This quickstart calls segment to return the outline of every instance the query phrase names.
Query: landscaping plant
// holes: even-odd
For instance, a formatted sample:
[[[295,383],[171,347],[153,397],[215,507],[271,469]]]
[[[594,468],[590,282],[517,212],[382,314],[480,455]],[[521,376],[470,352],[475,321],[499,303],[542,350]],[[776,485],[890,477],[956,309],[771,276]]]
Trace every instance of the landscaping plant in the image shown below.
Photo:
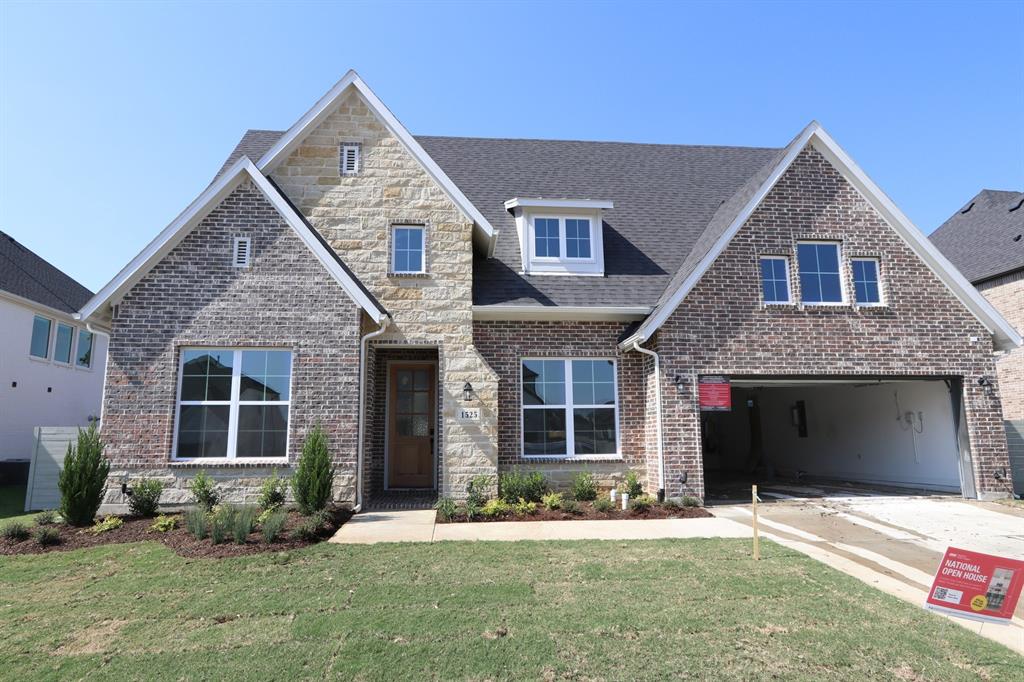
[[[517,502],[511,505],[513,511],[517,516],[532,515],[536,513],[538,507],[537,502],[527,500],[523,498],[519,498]]]
[[[88,530],[91,534],[98,535],[122,527],[124,523],[122,519],[119,517],[108,515],[103,520],[98,522]]]
[[[69,443],[63,466],[58,478],[58,487],[61,497],[60,513],[66,522],[75,526],[87,526],[93,523],[96,514],[101,504],[110,464],[103,455],[103,445],[95,423],[86,430],[78,429],[77,443],[73,445]]]
[[[476,507],[481,507],[489,500],[492,484],[492,478],[487,475],[477,475],[472,478],[467,486],[467,502],[472,502]]]
[[[237,514],[237,509],[234,505],[225,504],[217,507],[213,512],[210,518],[209,530],[211,541],[215,544],[221,544],[232,534],[235,524],[235,518]]]
[[[60,538],[59,531],[55,528],[51,526],[39,527],[35,534],[35,539],[38,544],[45,547],[55,545],[60,543]]]
[[[169,532],[177,527],[178,517],[174,516],[160,515],[155,519],[154,523],[150,526],[150,530],[164,533]]]
[[[511,471],[501,475],[499,479],[499,497],[509,503],[514,505],[520,498],[530,502],[540,502],[543,496],[548,491],[548,482],[542,473],[538,472],[523,473],[518,471]]]
[[[331,465],[327,437],[322,428],[318,424],[306,437],[293,481],[292,486],[296,501],[303,515],[309,515],[325,508],[331,496],[334,471]]]
[[[141,479],[132,486],[132,493],[128,500],[128,504],[131,514],[143,517],[151,517],[157,515],[160,496],[164,488],[164,484],[160,480],[150,479]]]
[[[275,509],[284,505],[286,498],[288,487],[288,480],[280,478],[275,467],[270,478],[265,479],[261,487],[259,502],[260,509],[266,511]]]
[[[457,515],[457,505],[454,499],[450,497],[441,497],[435,505],[435,508],[443,521],[450,521]]]
[[[255,529],[257,513],[257,507],[250,505],[244,505],[236,508],[232,517],[232,523],[231,530],[233,538],[236,544],[245,544],[250,533]]]
[[[40,526],[51,525],[56,523],[58,519],[57,513],[51,509],[37,513],[33,520],[36,526]]]
[[[691,496],[684,496],[682,499],[682,505],[685,507],[697,507],[701,506],[700,501],[698,498]]]
[[[629,503],[630,508],[632,511],[640,513],[648,511],[656,502],[655,498],[649,495],[640,495],[635,498],[631,497]]]
[[[505,502],[499,498],[495,498],[487,501],[481,509],[481,514],[488,518],[495,518],[505,514],[510,510],[510,506]]]
[[[566,499],[562,501],[561,506],[562,511],[572,514],[577,514],[581,513],[581,510],[579,504],[576,500],[572,499]]]
[[[643,495],[643,488],[637,472],[632,470],[628,470],[625,476],[624,487],[625,492],[628,493],[631,499],[639,497]]]
[[[606,513],[610,512],[614,509],[615,505],[608,497],[600,497],[593,501],[593,507],[597,512]]]
[[[554,492],[546,494],[542,497],[542,503],[547,509],[554,510],[560,509],[564,503],[563,495],[560,493]]]
[[[209,530],[210,522],[208,513],[204,508],[197,506],[186,509],[184,516],[186,529],[196,540],[201,540],[207,537]]]
[[[303,519],[296,528],[291,533],[292,539],[312,542],[318,539],[319,535],[322,531],[322,527],[318,520],[314,515]]]
[[[2,533],[4,538],[16,542],[24,541],[30,537],[30,530],[24,523],[17,521],[13,521],[4,526]]]
[[[207,475],[205,470],[201,470],[193,479],[189,486],[190,491],[196,500],[197,504],[209,513],[217,504],[219,500],[219,493],[217,492],[215,483],[212,478]]]
[[[260,530],[263,541],[268,544],[273,543],[279,536],[287,520],[287,513],[279,509],[274,511],[260,524]]]
[[[574,476],[571,489],[572,497],[578,501],[592,501],[597,498],[598,492],[596,481],[593,474],[589,472],[579,472]]]
[[[463,508],[468,521],[472,521],[481,514],[481,507],[471,500],[467,499],[467,500]]]

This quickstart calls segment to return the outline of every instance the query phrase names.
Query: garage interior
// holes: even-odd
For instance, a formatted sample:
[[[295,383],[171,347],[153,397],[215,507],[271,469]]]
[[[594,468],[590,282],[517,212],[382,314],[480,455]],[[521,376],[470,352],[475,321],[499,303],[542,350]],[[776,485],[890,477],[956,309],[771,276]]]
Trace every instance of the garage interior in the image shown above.
[[[750,485],[755,483],[764,489],[779,486],[799,497],[801,486],[845,486],[855,490],[876,489],[892,494],[962,494],[973,498],[973,482],[966,439],[959,428],[962,421],[961,386],[957,379],[881,378],[845,379],[731,377],[731,411],[701,412],[702,446],[707,501],[750,499]],[[965,454],[967,480],[961,478],[961,443]]]

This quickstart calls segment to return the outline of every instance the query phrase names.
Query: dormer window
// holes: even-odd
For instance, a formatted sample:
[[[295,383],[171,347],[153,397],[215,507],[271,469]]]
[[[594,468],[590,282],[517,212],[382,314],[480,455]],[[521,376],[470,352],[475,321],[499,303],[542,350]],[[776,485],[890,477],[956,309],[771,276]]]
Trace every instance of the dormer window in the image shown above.
[[[604,272],[603,247],[603,211],[614,207],[611,201],[559,199],[534,199],[516,198],[505,202],[505,206],[515,216],[522,256],[523,274],[561,274],[602,276]]]

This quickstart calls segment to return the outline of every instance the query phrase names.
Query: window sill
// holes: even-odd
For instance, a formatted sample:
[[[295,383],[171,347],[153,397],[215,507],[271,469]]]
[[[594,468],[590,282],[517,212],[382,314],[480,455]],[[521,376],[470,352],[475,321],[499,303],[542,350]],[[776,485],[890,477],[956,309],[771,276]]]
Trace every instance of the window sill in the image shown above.
[[[430,272],[411,272],[407,273],[401,272],[389,272],[387,276],[391,278],[414,279],[427,279],[431,277]]]
[[[169,469],[183,469],[224,468],[228,469],[241,468],[264,468],[272,466],[291,466],[287,458],[269,459],[220,459],[207,458],[203,459],[181,460],[170,460]]]
[[[601,455],[574,455],[570,456],[548,455],[520,455],[520,459],[541,462],[577,462],[600,461],[623,461],[622,454],[603,454]]]

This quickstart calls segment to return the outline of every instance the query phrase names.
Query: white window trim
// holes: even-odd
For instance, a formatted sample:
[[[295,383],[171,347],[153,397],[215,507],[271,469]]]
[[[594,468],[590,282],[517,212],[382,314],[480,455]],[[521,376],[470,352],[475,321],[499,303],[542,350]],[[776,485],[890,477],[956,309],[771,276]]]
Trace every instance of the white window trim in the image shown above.
[[[528,460],[593,461],[622,460],[621,436],[621,428],[619,416],[618,367],[616,357],[554,357],[530,356],[520,358],[518,367],[520,404],[519,412],[520,432],[520,458]],[[575,361],[611,361],[613,368],[614,417],[616,440],[616,452],[597,454],[575,454],[573,409],[601,408],[608,409],[610,405],[573,405],[571,362]],[[525,421],[523,417],[523,409],[557,409],[562,408],[566,415],[566,454],[525,454]],[[558,405],[525,405],[522,374],[523,363],[528,361],[562,361],[565,365],[565,403]]]
[[[793,284],[789,258],[788,256],[770,255],[764,255],[758,257],[758,281],[761,292],[762,303],[765,305],[793,305]],[[785,279],[787,283],[787,299],[784,301],[768,301],[764,299],[763,282],[763,274],[761,271],[761,262],[766,260],[779,260],[783,261],[785,269]]]
[[[47,316],[33,313],[32,322],[30,327],[28,357],[32,360],[38,362],[49,362],[52,355],[51,348],[55,341],[56,320]],[[47,320],[50,324],[48,333],[45,357],[36,356],[32,352],[32,339],[34,335],[35,319],[38,318]]]
[[[853,287],[853,302],[856,307],[886,307],[886,299],[882,282],[881,264],[879,258],[875,257],[850,257],[851,283]],[[875,262],[876,282],[879,298],[878,302],[870,302],[862,303],[857,300],[855,274],[853,270],[853,262]]]
[[[529,226],[529,255],[531,263],[592,264],[597,263],[596,254],[596,240],[595,217],[586,215],[565,214],[531,213],[528,220]],[[559,235],[559,257],[536,256],[536,236],[535,223],[536,219],[554,219],[558,221]],[[569,257],[567,253],[567,235],[566,220],[587,220],[589,225],[589,235],[591,256],[587,258]]]
[[[403,275],[427,274],[427,235],[426,226],[421,224],[396,224],[391,225],[391,232],[390,236],[391,240],[391,253],[390,274]],[[396,235],[396,229],[408,229],[419,230],[421,233],[421,242],[422,248],[421,259],[421,268],[418,270],[398,270],[396,267],[397,244]]]
[[[171,456],[171,462],[185,462],[211,465],[240,462],[248,464],[281,464],[290,462],[291,428],[292,424],[291,395],[293,395],[294,373],[294,349],[282,347],[235,347],[213,346],[184,346],[179,348],[178,370]],[[181,409],[182,405],[230,405],[227,456],[223,458],[200,457],[194,458],[178,457],[177,450]],[[239,408],[243,405],[287,405],[289,409],[286,434],[286,449],[285,456],[280,458],[237,458],[237,441]],[[233,355],[232,375],[230,401],[181,401],[181,394],[185,353],[191,350],[210,350],[231,351]],[[289,371],[289,401],[239,401],[241,366],[241,355],[242,351],[287,351],[291,353]]]
[[[341,148],[340,171],[343,176],[357,175],[361,169],[361,145],[357,144],[342,144]],[[355,156],[354,170],[346,170],[346,163],[349,151],[353,151]]]
[[[57,321],[54,329],[52,347],[52,360],[53,364],[64,367],[69,367],[73,365],[75,359],[77,346],[77,336],[78,328],[72,325],[63,322]],[[71,329],[71,337],[68,360],[64,361],[57,358],[56,353],[56,348],[60,327],[65,327]]]
[[[801,240],[797,242],[798,246],[802,244],[829,245],[834,245],[837,250],[838,274],[841,297],[841,301],[815,302],[809,302],[804,299],[804,294],[801,281],[801,305],[806,306],[836,307],[849,306],[849,299],[844,274],[844,266],[842,242],[833,240],[823,239],[815,240]],[[800,280],[799,250],[797,249],[795,256],[797,263],[797,279]]]
[[[238,268],[249,268],[251,264],[252,241],[251,237],[238,236],[233,238],[232,257],[232,266]],[[245,257],[244,262],[240,262],[238,258],[239,248],[240,244],[245,244]]]

